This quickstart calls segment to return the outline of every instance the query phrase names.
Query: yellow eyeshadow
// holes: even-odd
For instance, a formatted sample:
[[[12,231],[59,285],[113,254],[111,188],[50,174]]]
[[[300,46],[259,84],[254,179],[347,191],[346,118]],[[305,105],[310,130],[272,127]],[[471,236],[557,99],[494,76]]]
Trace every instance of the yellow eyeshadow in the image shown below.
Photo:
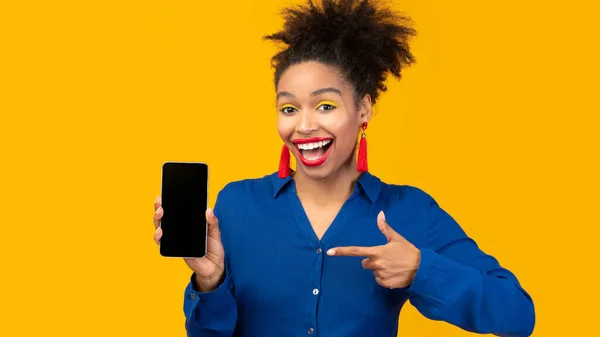
[[[294,105],[290,104],[285,104],[280,108],[282,109],[290,107],[291,108],[297,109]]]
[[[334,107],[335,107],[339,106],[335,103],[331,101],[322,101],[316,106],[318,107],[325,104],[330,105]]]

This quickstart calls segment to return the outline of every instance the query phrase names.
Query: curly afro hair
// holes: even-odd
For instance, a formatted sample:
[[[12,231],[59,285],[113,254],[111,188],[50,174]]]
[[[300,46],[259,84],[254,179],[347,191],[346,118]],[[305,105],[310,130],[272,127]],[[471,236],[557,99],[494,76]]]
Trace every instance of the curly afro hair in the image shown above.
[[[272,57],[272,65],[275,69],[275,85],[276,87],[284,71],[294,64],[310,61],[315,61],[335,67],[347,81],[354,85],[356,102],[366,94],[370,95],[374,105],[380,93],[388,90],[384,83],[389,73],[401,80],[401,70],[416,61],[411,53],[408,40],[417,33],[411,26],[410,19],[373,0],[321,0],[320,6],[309,0],[306,4],[284,9],[282,14],[285,21],[283,30],[271,35],[264,36],[264,39],[287,45],[288,46]]]

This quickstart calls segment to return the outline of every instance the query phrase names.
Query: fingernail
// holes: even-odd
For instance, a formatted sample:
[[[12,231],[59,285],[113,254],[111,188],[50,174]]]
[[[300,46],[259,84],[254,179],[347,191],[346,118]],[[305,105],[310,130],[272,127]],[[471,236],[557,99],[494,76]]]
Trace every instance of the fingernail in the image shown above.
[[[213,214],[213,212],[211,208],[207,208],[207,211],[208,215],[212,216]]]
[[[335,255],[335,251],[334,249],[330,249],[327,251],[327,255]]]
[[[385,215],[382,209],[379,214],[379,215],[383,221],[387,220],[385,219]]]
[[[155,202],[159,202],[160,200],[160,196],[157,196],[155,200]]]

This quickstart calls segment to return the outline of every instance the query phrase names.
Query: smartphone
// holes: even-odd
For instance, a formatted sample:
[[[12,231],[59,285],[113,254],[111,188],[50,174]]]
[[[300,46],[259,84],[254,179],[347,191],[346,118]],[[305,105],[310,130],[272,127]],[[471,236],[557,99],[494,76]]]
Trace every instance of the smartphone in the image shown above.
[[[161,221],[161,227],[163,232],[160,243],[160,254],[165,257],[200,258],[206,256],[207,242],[207,227],[206,212],[208,205],[208,165],[204,163],[178,162],[165,162],[162,167],[162,176],[161,191],[162,205],[164,212]]]

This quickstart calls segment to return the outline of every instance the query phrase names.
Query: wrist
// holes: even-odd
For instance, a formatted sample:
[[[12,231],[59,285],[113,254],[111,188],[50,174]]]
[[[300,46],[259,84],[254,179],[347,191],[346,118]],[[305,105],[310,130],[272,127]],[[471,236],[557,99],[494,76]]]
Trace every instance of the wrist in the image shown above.
[[[421,252],[418,248],[414,250],[416,251],[415,252],[413,260],[413,267],[412,271],[410,275],[409,283],[412,284],[419,268],[421,260]]]
[[[210,292],[216,290],[223,282],[225,278],[225,274],[223,271],[215,276],[207,278],[202,278],[195,274],[194,275],[194,282],[196,289],[200,292]]]

